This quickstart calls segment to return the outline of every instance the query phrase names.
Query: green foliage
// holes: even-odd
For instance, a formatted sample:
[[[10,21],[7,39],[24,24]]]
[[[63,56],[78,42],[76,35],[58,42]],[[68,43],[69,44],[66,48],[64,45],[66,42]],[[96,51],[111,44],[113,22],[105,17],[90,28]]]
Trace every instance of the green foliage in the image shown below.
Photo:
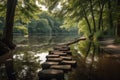
[[[89,31],[85,20],[84,19],[80,21],[79,21],[78,25],[79,33],[83,33],[84,37],[85,36],[89,35]]]
[[[39,18],[40,19],[36,20],[33,19],[31,23],[28,24],[29,33],[31,34],[34,33],[38,33],[51,34],[49,35],[53,34],[62,33],[60,32],[64,33],[68,33],[72,32],[73,34],[74,32],[78,33],[76,32],[77,30],[73,28],[68,30],[67,30],[63,28],[61,28],[61,26],[63,23],[63,19],[55,18],[48,13],[47,12],[43,12],[37,16],[39,16]]]
[[[45,19],[39,19],[41,20],[33,21],[28,25],[29,33],[48,33],[49,35],[51,28],[49,25],[47,20]]]
[[[14,29],[14,33],[19,33],[23,35],[27,35],[28,33],[28,29],[24,26],[15,26]]]
[[[63,25],[61,25],[61,28],[64,28],[69,30],[70,28],[77,27],[77,22],[73,21],[75,20],[70,20],[72,19],[68,17],[68,18],[65,19]]]
[[[6,7],[6,1],[8,0],[3,0],[1,1],[0,2],[0,17],[3,16],[1,17],[5,17]]]
[[[37,19],[37,15],[40,11],[41,13],[41,8],[38,6],[34,0],[18,0],[17,3],[15,14],[15,21],[20,20],[25,23],[29,23],[31,20],[31,19],[35,18],[33,19]],[[0,1],[0,9],[1,13],[0,11],[0,17],[5,17],[6,13],[5,15],[6,11],[6,6],[7,0],[4,0]],[[41,1],[42,0],[38,0],[39,4]]]
[[[120,14],[119,12],[120,10],[118,9],[120,9],[117,3],[117,0],[113,1],[109,0],[56,0],[58,1],[54,0],[48,0],[50,1],[46,1],[46,3],[44,3],[49,9],[51,12],[56,14],[57,13],[58,13],[60,17],[62,14],[65,19],[64,25],[61,27],[64,27],[68,29],[69,28],[75,24],[75,23],[79,23],[78,26],[80,33],[82,32],[83,33],[88,36],[92,34],[97,34],[94,36],[100,36],[102,32],[107,31],[108,35],[110,35],[114,34],[115,29],[114,29]],[[57,10],[55,10],[58,5],[62,6],[61,7],[61,9]],[[51,6],[52,3],[52,8]]]
[[[99,32],[94,33],[94,40],[102,40],[104,36],[103,32],[101,31],[97,31]]]

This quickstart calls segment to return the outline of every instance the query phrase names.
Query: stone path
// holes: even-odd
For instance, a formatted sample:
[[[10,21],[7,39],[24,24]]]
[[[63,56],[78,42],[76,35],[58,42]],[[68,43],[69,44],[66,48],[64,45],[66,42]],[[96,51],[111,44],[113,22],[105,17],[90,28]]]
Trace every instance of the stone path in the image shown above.
[[[102,41],[100,41],[101,46],[100,47],[102,50],[103,51],[109,54],[117,54],[115,53],[119,54],[120,52],[120,44],[118,44],[114,43],[114,39],[113,38],[110,38],[106,39]]]
[[[76,61],[72,59],[72,52],[70,51],[70,47],[65,45],[61,45],[53,47],[53,51],[49,51],[49,55],[46,56],[46,63],[45,61],[42,65],[42,70],[38,73],[39,79],[40,80],[50,80],[54,79],[55,80],[64,80],[64,74],[66,74],[66,73],[71,71],[73,67],[74,68],[75,68],[77,64],[77,63]]]

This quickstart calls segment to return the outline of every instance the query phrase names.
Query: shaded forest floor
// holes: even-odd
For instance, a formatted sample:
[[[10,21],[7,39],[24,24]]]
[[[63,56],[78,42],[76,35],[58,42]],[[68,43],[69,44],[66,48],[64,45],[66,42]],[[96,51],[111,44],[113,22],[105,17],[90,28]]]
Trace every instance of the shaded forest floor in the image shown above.
[[[120,44],[115,43],[114,40],[116,39],[112,38],[107,38],[102,41],[100,41],[101,47],[100,48],[105,52],[109,54],[119,54],[120,52]]]

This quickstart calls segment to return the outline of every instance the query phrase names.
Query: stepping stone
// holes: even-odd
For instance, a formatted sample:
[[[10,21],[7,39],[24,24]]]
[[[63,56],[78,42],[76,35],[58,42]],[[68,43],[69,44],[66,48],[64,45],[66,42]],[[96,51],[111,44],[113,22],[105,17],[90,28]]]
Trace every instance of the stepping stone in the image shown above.
[[[72,60],[72,57],[68,56],[60,56],[60,58],[62,58],[64,60],[70,60],[68,61]]]
[[[72,52],[70,51],[62,51],[63,53],[67,53],[68,55],[72,55]]]
[[[62,70],[65,72],[71,71],[72,68],[71,65],[53,65],[49,68],[53,69]]]
[[[69,51],[70,49],[70,47],[66,46],[56,46],[52,49],[56,50],[65,51]]]
[[[69,61],[67,60],[63,60],[61,63],[61,64],[66,65],[71,65],[72,67],[76,67],[77,63],[77,62],[73,60]]]
[[[47,55],[46,58],[59,58],[60,56],[59,55],[49,54],[51,55]]]
[[[60,51],[70,51],[70,48],[68,47],[64,48],[57,49]]]
[[[53,47],[53,49],[57,50],[61,48],[68,48],[68,46],[64,45],[57,45]]]
[[[46,69],[50,68],[51,65],[58,65],[60,63],[58,62],[44,62],[42,65],[41,63],[42,69]]]
[[[52,51],[49,51],[49,54],[60,53],[64,53],[64,52],[56,50]]]
[[[50,53],[48,54],[51,54],[63,56],[67,56],[67,53],[65,53],[58,51],[53,51]]]
[[[56,62],[60,62],[64,59],[60,58],[47,58],[46,62],[47,60],[47,62],[50,61]]]
[[[57,44],[57,45],[53,47],[59,47],[57,46],[62,47],[69,47],[66,45],[61,45]]]
[[[64,74],[63,70],[59,70],[51,69],[45,69],[47,70],[43,70],[38,73],[39,80],[49,80],[53,79],[58,80],[64,80]]]

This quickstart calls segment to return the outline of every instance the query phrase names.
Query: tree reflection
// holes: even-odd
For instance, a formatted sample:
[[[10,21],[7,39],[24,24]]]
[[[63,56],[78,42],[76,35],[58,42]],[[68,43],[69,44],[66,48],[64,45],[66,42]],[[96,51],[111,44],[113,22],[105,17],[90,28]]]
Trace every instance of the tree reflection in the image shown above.
[[[76,59],[78,64],[76,68],[77,69],[73,69],[75,70],[70,74],[69,75],[70,78],[67,80],[120,80],[119,73],[120,75],[120,68],[119,70],[120,64],[120,55],[118,54],[107,54],[100,49],[99,43],[91,41],[87,41],[88,40],[84,41],[81,41],[78,43],[71,46],[73,54],[74,58],[75,59]],[[76,47],[77,45],[77,49]]]
[[[20,80],[36,80],[37,78],[37,73],[38,69],[42,68],[40,66],[40,61],[38,56],[35,56],[35,52],[29,51],[18,51],[18,49],[15,53],[14,58],[15,69],[17,72],[17,76],[18,74],[17,79]]]
[[[74,51],[73,55],[74,53],[74,58],[77,60],[78,64],[77,69],[75,69],[72,73],[71,75],[70,73],[70,77],[72,77],[68,80],[73,80],[73,79],[77,80],[81,80],[79,79],[84,80],[99,80],[99,79],[96,75],[95,77],[94,71],[96,67],[95,63],[97,62],[95,62],[97,58],[96,56],[99,55],[100,52],[99,45],[92,41],[88,40],[85,41],[81,41],[78,43],[71,46],[72,50],[73,53]],[[74,47],[77,46],[77,49]]]

